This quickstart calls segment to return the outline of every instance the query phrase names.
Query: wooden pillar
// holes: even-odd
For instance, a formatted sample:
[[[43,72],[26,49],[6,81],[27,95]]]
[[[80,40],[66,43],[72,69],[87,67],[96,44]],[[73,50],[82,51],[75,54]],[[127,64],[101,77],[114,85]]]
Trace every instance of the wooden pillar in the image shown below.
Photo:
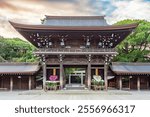
[[[10,77],[10,91],[14,90],[13,89],[13,77]]]
[[[60,66],[60,86],[62,90],[63,87],[63,65],[61,61]]]
[[[89,61],[88,66],[88,88],[91,89],[91,63]]]
[[[22,87],[22,81],[20,76],[19,80],[20,82],[19,87],[20,91]]]
[[[140,77],[138,75],[137,82],[137,90],[140,90]]]
[[[32,86],[31,80],[32,82],[32,76],[29,76],[29,85],[28,83],[29,87],[29,91],[30,90],[32,89],[31,85]]]
[[[63,89],[63,66],[62,55],[58,56],[61,58],[59,58],[60,60],[60,88]]]
[[[91,89],[91,55],[88,55],[88,69],[87,67],[88,76],[87,74],[88,79],[87,84],[88,84],[88,88]]]
[[[122,90],[122,77],[120,75],[119,80],[119,90]]]
[[[104,78],[105,86],[105,90],[108,90],[108,83],[107,76],[108,66],[105,62],[104,67]]]
[[[81,85],[83,85],[83,73],[81,73]]]
[[[69,86],[71,83],[71,74],[69,74]]]
[[[147,89],[149,89],[149,75],[147,78]]]
[[[130,88],[130,75],[129,77],[129,90]]]
[[[47,63],[43,62],[43,87],[44,91],[46,87],[46,64]]]

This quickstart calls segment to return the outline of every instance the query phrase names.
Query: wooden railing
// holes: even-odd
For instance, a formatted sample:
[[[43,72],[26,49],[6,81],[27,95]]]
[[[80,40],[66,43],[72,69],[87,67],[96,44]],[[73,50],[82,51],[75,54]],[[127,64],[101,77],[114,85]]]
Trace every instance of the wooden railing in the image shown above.
[[[43,48],[36,51],[37,52],[57,52],[55,53],[60,52],[75,52],[73,53],[84,52],[82,53],[87,52],[116,52],[114,48],[112,49],[113,48],[109,49],[111,48],[99,49],[87,49],[89,48],[85,49],[75,49],[71,48],[73,49],[69,48],[71,49],[63,48],[58,49],[52,48],[48,48],[50,49],[45,48],[44,50]]]

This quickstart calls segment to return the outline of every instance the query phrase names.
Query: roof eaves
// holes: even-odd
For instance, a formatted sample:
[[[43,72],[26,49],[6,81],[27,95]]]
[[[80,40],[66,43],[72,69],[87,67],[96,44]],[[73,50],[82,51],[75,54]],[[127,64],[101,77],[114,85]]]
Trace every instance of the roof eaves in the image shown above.
[[[118,71],[114,71],[112,70],[115,74],[120,75],[150,75],[150,72],[126,72]]]
[[[23,29],[38,30],[122,30],[133,29],[137,27],[138,25],[138,23],[129,24],[125,25],[117,25],[101,26],[57,26],[41,25],[36,25],[22,24],[9,21],[12,26],[16,29]]]

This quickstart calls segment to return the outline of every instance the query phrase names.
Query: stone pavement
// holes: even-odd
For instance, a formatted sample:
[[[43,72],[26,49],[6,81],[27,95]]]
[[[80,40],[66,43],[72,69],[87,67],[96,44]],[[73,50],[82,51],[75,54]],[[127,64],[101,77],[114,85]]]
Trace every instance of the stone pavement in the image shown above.
[[[150,100],[150,92],[149,90],[141,91],[124,91],[116,90],[100,91],[82,90],[68,90],[50,91],[45,92],[42,90],[31,90],[29,91],[0,91],[0,100]]]

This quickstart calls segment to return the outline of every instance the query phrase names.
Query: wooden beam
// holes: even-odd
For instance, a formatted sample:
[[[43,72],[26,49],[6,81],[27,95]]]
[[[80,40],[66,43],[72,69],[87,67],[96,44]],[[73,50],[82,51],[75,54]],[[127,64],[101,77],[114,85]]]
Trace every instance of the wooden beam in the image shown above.
[[[60,55],[58,54],[67,55],[90,55],[88,54],[93,55],[115,55],[118,53],[116,51],[112,51],[108,50],[109,51],[101,52],[103,51],[95,52],[97,51],[89,52],[79,52],[81,51],[77,52],[73,52],[69,51],[70,52],[66,51],[41,51],[33,52],[38,55],[39,54],[52,55]]]
[[[137,82],[137,90],[140,90],[140,77],[138,75]]]
[[[105,85],[105,89],[108,90],[108,83],[107,76],[108,66],[105,62],[104,69],[104,79]]]
[[[104,67],[91,67],[91,69],[104,69]],[[93,65],[93,64],[92,63],[92,65]]]
[[[60,67],[46,67],[46,69],[60,69]]]
[[[10,91],[14,90],[13,89],[13,77],[10,77]]]
[[[32,88],[32,76],[29,76],[29,90],[33,89]]]

